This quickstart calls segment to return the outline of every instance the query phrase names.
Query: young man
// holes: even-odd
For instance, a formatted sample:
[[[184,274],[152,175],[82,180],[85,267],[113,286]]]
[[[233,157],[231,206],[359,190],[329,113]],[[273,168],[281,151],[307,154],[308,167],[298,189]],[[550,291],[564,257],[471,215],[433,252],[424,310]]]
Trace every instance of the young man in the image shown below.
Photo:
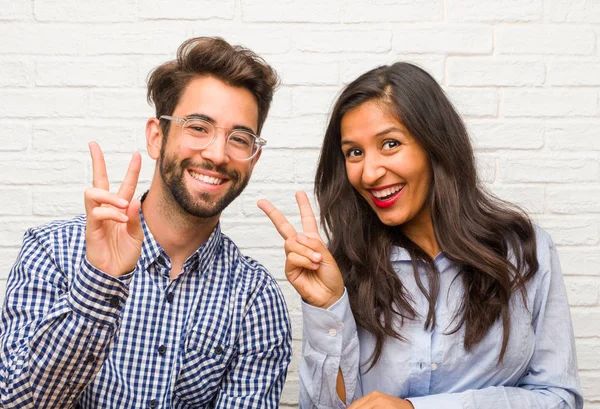
[[[0,329],[0,408],[277,408],[290,358],[291,331],[286,306],[278,285],[261,264],[243,255],[219,227],[220,212],[245,188],[265,142],[259,136],[277,84],[277,75],[263,60],[249,50],[232,46],[220,38],[197,38],[186,41],[178,50],[177,60],[160,65],[149,77],[148,98],[156,107],[156,118],[149,119],[146,126],[147,149],[157,164],[150,189],[140,201],[133,199],[141,164],[140,154],[134,154],[119,193],[110,193],[103,155],[97,143],[89,143],[93,165],[93,186],[85,191],[86,215],[64,222],[56,222],[27,231],[19,258],[10,273]]]

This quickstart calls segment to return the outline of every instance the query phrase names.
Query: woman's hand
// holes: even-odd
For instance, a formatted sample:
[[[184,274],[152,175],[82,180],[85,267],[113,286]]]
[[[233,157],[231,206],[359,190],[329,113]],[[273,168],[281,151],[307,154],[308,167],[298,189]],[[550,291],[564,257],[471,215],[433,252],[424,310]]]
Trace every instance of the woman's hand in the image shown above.
[[[351,404],[347,409],[376,409],[374,408],[383,409],[414,409],[414,407],[410,401],[402,399],[376,391],[364,396]]]
[[[93,186],[85,191],[86,227],[86,257],[90,264],[109,275],[116,277],[126,274],[134,269],[140,256],[142,244],[144,237],[139,212],[141,204],[139,200],[132,200],[136,188],[141,166],[141,157],[139,153],[135,153],[132,158],[125,178],[116,194],[109,191],[109,184],[104,157],[99,145],[92,141],[89,145],[92,160],[93,176]]]
[[[340,299],[344,291],[343,279],[335,261],[322,240],[318,232],[317,222],[305,192],[299,191],[296,195],[296,200],[299,206],[303,229],[303,233],[298,233],[281,212],[267,200],[262,199],[258,202],[258,206],[270,219],[284,240],[286,256],[285,271],[288,280],[300,295],[307,303],[316,307],[327,308]]]

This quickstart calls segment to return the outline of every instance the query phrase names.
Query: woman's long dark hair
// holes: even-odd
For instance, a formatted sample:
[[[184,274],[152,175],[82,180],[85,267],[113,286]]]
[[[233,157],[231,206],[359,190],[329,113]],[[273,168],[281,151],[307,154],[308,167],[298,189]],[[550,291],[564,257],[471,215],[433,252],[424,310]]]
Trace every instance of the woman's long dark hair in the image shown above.
[[[348,182],[341,145],[341,120],[346,113],[368,101],[380,101],[403,123],[427,154],[432,172],[431,187],[428,198],[437,243],[447,257],[460,265],[460,277],[464,286],[464,298],[454,318],[454,332],[465,326],[465,348],[469,350],[481,341],[491,326],[500,318],[503,326],[503,344],[498,360],[502,362],[510,333],[510,315],[509,302],[513,293],[520,290],[525,296],[525,284],[538,270],[534,227],[525,213],[518,208],[491,195],[482,186],[477,177],[473,151],[465,125],[437,82],[423,70],[411,64],[400,63],[379,67],[360,76],[343,90],[333,109],[322,148],[315,180],[315,192],[320,208],[320,215],[330,247],[343,275],[353,313],[358,325],[372,333],[376,338],[376,345],[370,360],[370,369],[379,359],[386,336],[405,339],[393,326],[393,320],[399,317],[401,321],[417,318],[412,299],[393,268],[390,259],[392,246],[401,246],[411,254],[416,282],[430,304],[424,327],[431,331],[435,326],[435,306],[439,290],[439,274],[428,254],[403,234],[398,226],[392,227],[384,225],[361,195]],[[424,285],[417,271],[418,261],[425,262],[428,267],[428,286]],[[515,255],[511,262],[508,254]]]

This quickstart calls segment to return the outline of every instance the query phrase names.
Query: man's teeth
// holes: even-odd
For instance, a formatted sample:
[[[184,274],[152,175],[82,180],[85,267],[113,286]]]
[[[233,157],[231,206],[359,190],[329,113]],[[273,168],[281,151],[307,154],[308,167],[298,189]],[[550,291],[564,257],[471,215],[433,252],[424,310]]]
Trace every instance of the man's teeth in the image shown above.
[[[373,196],[377,198],[378,199],[384,198],[392,195],[401,190],[404,186],[405,185],[396,185],[396,186],[382,190],[378,191],[372,191]]]
[[[190,175],[197,180],[207,183],[215,185],[217,185],[221,184],[223,180],[219,178],[212,177],[190,171]]]

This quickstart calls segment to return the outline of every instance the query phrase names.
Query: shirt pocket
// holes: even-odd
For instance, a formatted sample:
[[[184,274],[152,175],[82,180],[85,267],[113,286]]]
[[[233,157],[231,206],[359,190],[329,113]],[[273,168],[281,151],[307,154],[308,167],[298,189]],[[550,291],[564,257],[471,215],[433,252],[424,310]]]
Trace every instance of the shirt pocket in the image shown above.
[[[206,405],[218,394],[222,380],[234,355],[234,348],[230,345],[198,330],[192,330],[186,338],[182,364],[174,391],[175,395],[189,405],[201,407]]]
[[[489,329],[487,333],[479,343],[474,345],[469,352],[464,348],[465,332],[463,327],[460,331],[459,344],[457,347],[459,360],[470,365],[474,365],[487,370],[493,370],[512,369],[520,367],[526,367],[531,355],[533,348],[533,333],[531,325],[531,315],[523,308],[513,308],[511,311],[511,327],[508,342],[502,363],[498,363],[503,341],[503,327],[501,319],[497,320]]]

